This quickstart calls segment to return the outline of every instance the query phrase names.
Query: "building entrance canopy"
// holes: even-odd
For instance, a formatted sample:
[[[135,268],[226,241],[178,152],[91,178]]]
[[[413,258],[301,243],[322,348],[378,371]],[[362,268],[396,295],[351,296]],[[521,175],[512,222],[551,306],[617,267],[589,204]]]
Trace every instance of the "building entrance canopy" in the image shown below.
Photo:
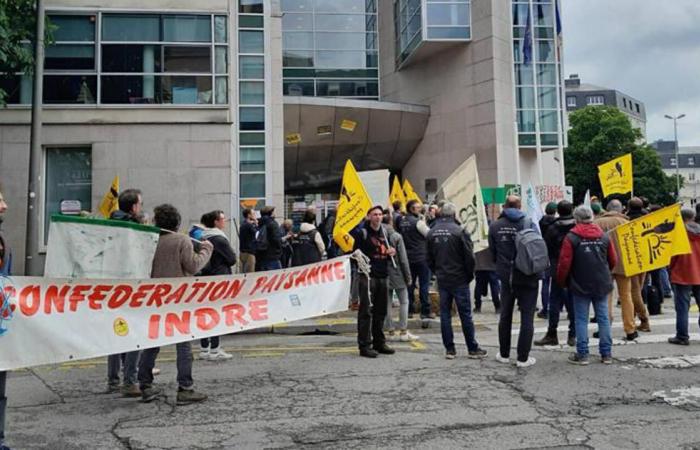
[[[288,194],[330,190],[339,186],[345,161],[350,158],[358,170],[387,169],[398,172],[406,164],[424,135],[430,112],[428,107],[423,106],[364,100],[355,100],[336,98],[302,97],[284,96],[285,167],[285,190]]]

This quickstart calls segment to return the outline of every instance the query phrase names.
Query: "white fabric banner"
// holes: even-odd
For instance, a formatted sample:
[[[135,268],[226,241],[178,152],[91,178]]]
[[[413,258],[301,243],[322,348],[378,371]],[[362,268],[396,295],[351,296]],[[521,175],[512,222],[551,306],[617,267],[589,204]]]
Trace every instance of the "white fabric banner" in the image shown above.
[[[388,170],[384,169],[377,170],[357,172],[371,200],[372,205],[381,205],[385,207],[390,207],[389,202],[389,196],[390,192],[389,187],[389,180],[390,174]]]
[[[0,278],[2,298],[0,313],[0,371],[90,358],[172,344],[299,320],[347,310],[350,287],[350,266],[349,255],[309,265],[281,270],[238,275],[163,279],[117,280],[55,279],[36,277],[16,277]]]
[[[488,248],[488,222],[478,175],[476,157],[473,155],[455,170],[441,186],[438,196],[455,204],[457,211],[457,218],[466,230],[470,233],[475,253]]]
[[[44,276],[51,278],[88,278],[137,279],[150,277],[152,263],[159,237],[159,228],[136,224],[131,222],[63,216],[53,216],[49,229],[49,236]]]

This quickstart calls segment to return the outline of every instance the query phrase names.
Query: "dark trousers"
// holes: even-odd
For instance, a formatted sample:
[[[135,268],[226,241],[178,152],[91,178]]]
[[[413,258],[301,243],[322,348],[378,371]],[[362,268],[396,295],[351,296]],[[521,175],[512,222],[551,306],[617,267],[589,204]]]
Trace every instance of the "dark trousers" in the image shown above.
[[[430,302],[428,297],[429,293],[430,275],[430,270],[426,262],[409,263],[412,277],[412,282],[408,289],[409,301],[409,312],[410,314],[414,313],[415,304],[414,292],[416,288],[416,281],[418,281],[420,305],[420,312],[421,318],[425,318],[429,316],[431,312]]]
[[[548,272],[542,279],[541,290],[541,295],[542,311],[545,315],[548,311],[550,300],[551,285],[556,284],[556,282],[553,282],[552,278]]]
[[[385,344],[385,337],[383,331],[383,323],[387,314],[388,292],[388,283],[386,278],[370,278],[369,283],[369,293],[368,290],[368,282],[366,275],[358,274],[359,295],[360,299],[358,314],[358,345],[360,349],[366,349],[373,345],[377,349]]]
[[[220,337],[218,336],[213,336],[215,337],[201,339],[200,344],[202,348],[210,347],[211,350],[217,349],[219,347],[220,343]]]
[[[0,374],[0,445],[2,445],[4,441],[5,435],[5,414],[7,402],[6,393],[6,377],[7,373],[3,370]]]
[[[177,381],[180,387],[185,388],[190,388],[193,384],[192,371],[193,355],[192,357],[191,341],[176,344],[176,353]],[[155,365],[155,362],[161,347],[147,349],[142,351],[138,372],[138,381],[142,389],[153,384],[153,376],[152,371]]]
[[[524,362],[527,361],[532,344],[534,329],[534,317],[536,306],[538,290],[538,286],[531,287],[519,286],[511,286],[508,280],[501,279],[501,308],[499,324],[499,343],[501,356],[505,358],[509,357],[511,345],[511,336],[512,320],[515,304],[517,300],[520,309],[521,321],[517,349],[518,361]]]
[[[475,271],[475,287],[474,292],[475,308],[480,309],[482,305],[481,297],[486,295],[490,285],[491,293],[491,298],[496,309],[500,308],[500,290],[499,281],[495,271]]]
[[[121,368],[123,368],[123,384],[135,384],[137,380],[137,370],[140,351],[134,351],[125,353],[109,355],[107,367],[108,373],[108,384],[118,385],[120,381],[119,373]]]
[[[569,322],[568,337],[575,337],[575,316],[573,306],[573,301],[572,296],[568,289],[560,287],[554,280],[551,284],[551,288],[549,300],[548,322],[548,331],[556,333],[559,323],[562,306],[563,304],[566,308]]]
[[[478,344],[475,338],[475,330],[471,312],[469,293],[469,287],[466,283],[462,285],[454,287],[439,287],[441,332],[443,343],[447,352],[455,352],[455,347],[452,326],[452,303],[456,305],[467,347],[469,352],[478,350]]]

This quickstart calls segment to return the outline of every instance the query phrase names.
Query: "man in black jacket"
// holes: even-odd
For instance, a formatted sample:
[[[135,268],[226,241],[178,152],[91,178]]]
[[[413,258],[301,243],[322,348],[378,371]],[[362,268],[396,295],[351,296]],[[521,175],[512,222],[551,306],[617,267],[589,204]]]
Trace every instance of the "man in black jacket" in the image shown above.
[[[246,208],[243,212],[243,222],[240,228],[239,246],[240,256],[240,262],[239,269],[241,273],[250,273],[255,271],[256,261],[255,240],[257,229],[257,220],[252,209]]]
[[[258,233],[264,233],[266,238],[262,239],[259,235],[256,239],[256,263],[261,271],[281,269],[282,241],[280,227],[275,219],[273,206],[264,206],[261,210],[261,218]]]
[[[537,314],[538,318],[543,318],[547,317],[550,298],[550,288],[552,279],[549,272],[547,272],[542,276],[541,295],[542,308]],[[557,203],[553,202],[549,202],[545,208],[545,215],[540,219],[539,224],[540,232],[543,238],[545,237],[548,229],[556,220]]]
[[[460,226],[455,223],[455,208],[454,204],[447,202],[442,206],[441,214],[427,236],[427,256],[429,267],[437,277],[440,299],[440,316],[442,340],[446,350],[446,359],[455,359],[456,353],[452,328],[452,321],[451,310],[453,301],[456,305],[468,349],[468,358],[481,358],[486,356],[487,352],[480,348],[475,338],[475,331],[471,313],[471,309],[469,293],[469,284],[474,277],[475,262],[472,243],[469,233]]]
[[[521,317],[520,331],[518,341],[516,366],[521,367],[527,367],[535,364],[535,358],[529,356],[534,330],[534,317],[537,299],[537,293],[539,284],[538,275],[525,275],[513,266],[516,255],[515,236],[529,223],[521,209],[521,199],[517,196],[509,196],[506,200],[502,214],[489,228],[489,248],[496,263],[496,271],[501,283],[501,313],[499,323],[499,340],[500,352],[495,356],[498,362],[509,363],[512,329],[512,318],[516,300],[519,306]],[[536,224],[529,222],[530,227],[536,231]]]
[[[412,283],[409,287],[409,317],[414,313],[414,292],[416,288],[416,279],[418,281],[420,304],[420,313],[421,319],[432,319],[436,317],[431,311],[429,298],[430,271],[427,262],[427,252],[426,239],[429,229],[426,223],[419,215],[421,208],[421,204],[416,200],[412,200],[407,203],[407,214],[399,221],[397,230],[399,231],[403,238],[409,261],[410,269],[412,276]]]
[[[539,346],[559,344],[557,332],[562,305],[566,306],[569,324],[567,343],[570,347],[576,344],[575,335],[575,325],[572,298],[570,292],[564,287],[559,286],[556,282],[551,282],[550,301],[548,317],[548,331],[542,339],[535,341],[535,345]],[[576,223],[573,216],[573,204],[565,199],[557,204],[557,210],[559,217],[548,229],[544,237],[550,259],[550,271],[552,278],[556,278],[556,269],[563,240]]]

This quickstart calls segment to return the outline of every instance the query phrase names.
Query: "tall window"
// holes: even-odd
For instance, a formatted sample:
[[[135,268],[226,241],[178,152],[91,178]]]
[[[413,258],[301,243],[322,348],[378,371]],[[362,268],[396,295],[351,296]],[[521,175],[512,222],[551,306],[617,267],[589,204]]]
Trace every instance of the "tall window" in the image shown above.
[[[596,95],[594,96],[588,96],[587,99],[587,105],[592,105],[590,106],[599,105],[604,105],[605,101],[604,96]]]
[[[470,5],[468,0],[426,0],[427,34],[427,40],[463,40],[471,38],[470,21]]]
[[[571,97],[567,97],[567,106],[570,107],[576,107],[577,105],[577,101],[576,97],[570,96]]]

